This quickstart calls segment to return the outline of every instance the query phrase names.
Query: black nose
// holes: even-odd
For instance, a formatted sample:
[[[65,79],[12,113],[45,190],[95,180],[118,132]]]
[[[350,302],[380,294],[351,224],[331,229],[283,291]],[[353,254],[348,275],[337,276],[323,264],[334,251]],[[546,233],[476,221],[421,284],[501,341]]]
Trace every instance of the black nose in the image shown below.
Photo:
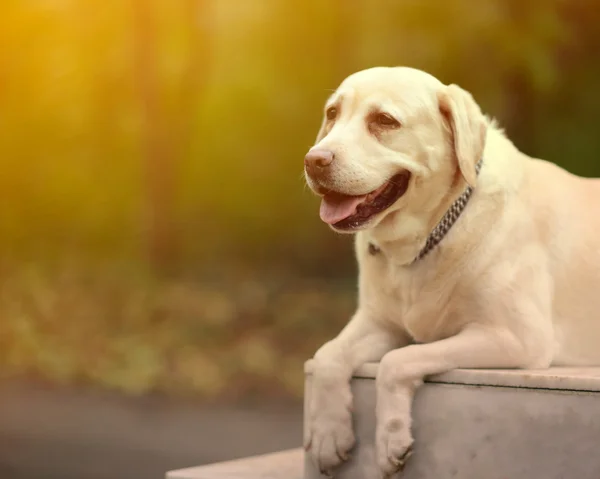
[[[334,161],[334,155],[332,151],[323,149],[312,149],[305,155],[304,161],[305,169],[309,176],[319,176],[325,173],[326,168]]]

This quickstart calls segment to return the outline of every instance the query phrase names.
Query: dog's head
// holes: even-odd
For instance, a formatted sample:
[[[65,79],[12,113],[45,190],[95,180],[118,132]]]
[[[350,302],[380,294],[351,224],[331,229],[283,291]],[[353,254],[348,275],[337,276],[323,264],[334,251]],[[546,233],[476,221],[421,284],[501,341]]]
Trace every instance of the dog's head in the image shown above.
[[[471,95],[455,85],[446,86],[434,77],[422,71],[405,67],[391,68],[379,67],[358,72],[346,78],[326,103],[323,121],[315,143],[304,159],[306,180],[311,189],[322,198],[320,218],[338,232],[354,232],[380,225],[395,212],[399,214],[407,213],[427,224],[454,188],[464,187],[465,182],[473,186],[477,180],[476,165],[483,153],[487,122]]]

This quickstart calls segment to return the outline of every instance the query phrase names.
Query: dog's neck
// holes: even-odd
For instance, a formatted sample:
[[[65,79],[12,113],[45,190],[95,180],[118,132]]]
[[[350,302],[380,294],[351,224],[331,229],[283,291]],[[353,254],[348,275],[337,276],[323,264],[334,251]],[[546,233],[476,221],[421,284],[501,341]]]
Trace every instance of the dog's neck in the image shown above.
[[[417,255],[409,264],[413,264],[419,261],[429,254],[444,238],[448,233],[461,215],[465,209],[473,193],[473,187],[468,184],[466,188],[463,192],[450,206],[437,224],[429,234],[425,243]],[[381,254],[381,249],[373,242],[369,242],[368,249],[369,254],[374,255]],[[483,158],[476,164],[476,171],[478,175],[481,169]]]
[[[413,262],[419,261],[423,258],[440,243],[458,219],[466,207],[470,199],[473,192],[473,187],[468,185],[464,192],[455,200],[429,235],[425,244]],[[476,173],[479,175],[483,161],[481,158],[476,166]]]

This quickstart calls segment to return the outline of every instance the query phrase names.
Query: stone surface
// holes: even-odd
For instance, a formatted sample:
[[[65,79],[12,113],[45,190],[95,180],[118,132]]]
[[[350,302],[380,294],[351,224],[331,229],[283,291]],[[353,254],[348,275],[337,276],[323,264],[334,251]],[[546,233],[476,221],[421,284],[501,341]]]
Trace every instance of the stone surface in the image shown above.
[[[178,470],[167,473],[167,479],[302,479],[302,464],[304,451],[300,448],[243,459],[218,463],[206,466]]]
[[[416,395],[413,413],[414,452],[403,474],[395,477],[405,479],[536,479],[597,479],[600,475],[600,454],[596,453],[600,438],[600,368],[555,368],[543,371],[459,370],[429,378]],[[336,479],[378,478],[374,462],[375,392],[374,379],[377,365],[369,364],[358,371],[352,385],[355,399],[355,430],[358,442],[351,461],[337,470]],[[306,457],[304,479],[322,479],[312,462]],[[310,361],[307,365],[307,394],[310,394]]]
[[[427,378],[427,383],[499,386],[532,388],[539,389],[575,390],[600,392],[600,367],[583,367],[577,368],[556,367],[552,368],[536,370],[500,369],[459,369]],[[359,368],[353,377],[357,378],[375,379],[378,363],[368,363]],[[305,365],[305,374],[310,375],[312,371],[313,360],[308,360]]]

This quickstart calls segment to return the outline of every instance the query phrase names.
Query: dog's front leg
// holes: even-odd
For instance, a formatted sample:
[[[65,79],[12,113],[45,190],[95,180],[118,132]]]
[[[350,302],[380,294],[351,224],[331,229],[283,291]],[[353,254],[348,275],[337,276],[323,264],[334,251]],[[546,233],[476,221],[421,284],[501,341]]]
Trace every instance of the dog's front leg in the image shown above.
[[[350,383],[353,372],[365,362],[378,361],[389,351],[407,343],[401,333],[391,331],[369,318],[367,314],[359,309],[347,325],[336,338],[323,345],[315,354],[308,408],[308,415],[304,441],[305,449],[309,450],[316,465],[323,474],[331,475],[333,468],[345,460],[354,444],[354,435],[352,425],[352,399]]]
[[[426,376],[444,372],[457,368],[548,367],[550,361],[536,352],[531,351],[509,331],[495,327],[469,326],[455,336],[435,342],[419,345],[412,345],[389,352],[381,360],[376,381],[377,389],[376,424],[376,445],[378,461],[385,478],[401,469],[411,452],[413,440],[411,433],[411,404],[415,390]]]

